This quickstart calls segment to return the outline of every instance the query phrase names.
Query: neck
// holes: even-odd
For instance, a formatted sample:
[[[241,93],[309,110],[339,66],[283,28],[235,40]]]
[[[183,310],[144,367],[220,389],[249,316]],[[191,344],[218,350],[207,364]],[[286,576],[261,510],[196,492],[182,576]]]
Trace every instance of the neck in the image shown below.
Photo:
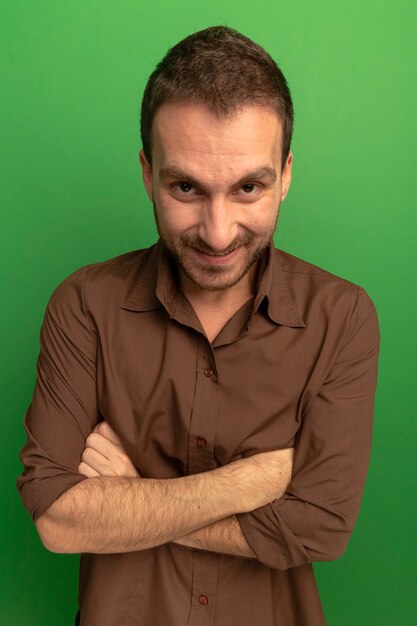
[[[256,293],[256,289],[258,272],[258,263],[256,263],[242,278],[239,282],[229,288],[217,291],[211,291],[199,288],[181,271],[179,285],[182,292],[193,305],[198,305],[199,308],[216,309],[223,308],[227,309],[234,308],[238,308]]]
[[[241,307],[257,293],[259,276],[263,266],[263,261],[261,257],[242,278],[241,280],[230,288],[218,291],[210,291],[199,288],[193,283],[181,271],[179,278],[179,288],[190,303],[202,326],[209,341],[212,342],[224,326]]]
[[[180,288],[194,310],[204,330],[209,341],[212,342],[227,322],[255,293],[257,272],[256,267],[245,275],[241,281],[232,287],[219,291],[209,291],[198,288],[187,277],[183,277],[180,281]]]

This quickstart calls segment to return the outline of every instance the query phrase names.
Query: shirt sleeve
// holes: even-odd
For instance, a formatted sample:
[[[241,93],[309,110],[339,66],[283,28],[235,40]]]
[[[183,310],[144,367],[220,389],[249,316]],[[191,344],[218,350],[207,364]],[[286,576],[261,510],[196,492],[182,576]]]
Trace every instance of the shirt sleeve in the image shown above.
[[[81,268],[68,277],[55,289],[47,305],[40,333],[40,351],[36,366],[37,376],[32,400],[24,416],[24,423],[27,439],[19,457],[25,469],[15,482],[24,505],[35,522],[60,495],[86,477],[77,471],[85,445],[85,440],[99,420],[96,397],[96,333],[90,329],[85,307],[84,292],[87,268]]]
[[[377,316],[373,302],[363,288],[358,287],[357,298],[345,336],[333,362],[317,394],[304,414],[295,445],[291,483],[282,497],[253,511],[236,515],[243,533],[259,561],[272,568],[283,570],[315,561],[324,561],[339,558],[344,552],[359,511],[370,455],[380,336]]]

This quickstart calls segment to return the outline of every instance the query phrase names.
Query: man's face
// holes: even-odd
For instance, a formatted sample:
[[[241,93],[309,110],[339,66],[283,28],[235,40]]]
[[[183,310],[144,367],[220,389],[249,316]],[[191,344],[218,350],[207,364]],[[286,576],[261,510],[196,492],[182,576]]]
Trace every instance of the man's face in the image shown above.
[[[251,106],[243,109],[231,119],[218,118],[203,106],[169,103],[162,106],[155,115],[152,131],[152,168],[141,151],[140,156],[145,186],[153,204],[159,235],[179,266],[181,279],[190,281],[200,289],[214,291],[227,289],[248,278],[248,271],[269,244],[275,230],[280,203],[286,196],[291,180],[291,153],[281,173],[281,155],[282,125],[276,114],[268,109]]]

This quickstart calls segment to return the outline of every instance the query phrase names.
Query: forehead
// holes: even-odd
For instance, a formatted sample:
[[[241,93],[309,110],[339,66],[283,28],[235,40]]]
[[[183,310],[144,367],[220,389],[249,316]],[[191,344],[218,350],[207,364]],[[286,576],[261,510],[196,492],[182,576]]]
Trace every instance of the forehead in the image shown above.
[[[164,168],[172,162],[191,173],[203,173],[208,177],[237,173],[243,169],[249,169],[268,164],[274,168],[279,167],[282,135],[282,125],[276,113],[269,109],[262,107],[249,106],[243,108],[230,118],[216,116],[202,105],[166,103],[156,113],[152,128],[152,158],[153,168]]]

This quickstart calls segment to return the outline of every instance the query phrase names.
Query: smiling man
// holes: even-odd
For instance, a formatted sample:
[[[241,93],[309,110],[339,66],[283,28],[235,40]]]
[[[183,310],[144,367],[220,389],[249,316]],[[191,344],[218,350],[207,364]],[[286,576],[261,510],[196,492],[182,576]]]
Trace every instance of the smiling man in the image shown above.
[[[140,160],[144,184],[154,209],[160,239],[153,246],[80,268],[54,289],[44,316],[34,396],[24,418],[28,440],[20,455],[25,468],[17,482],[25,507],[31,514],[45,547],[56,553],[81,553],[77,624],[84,626],[258,626],[317,626],[325,623],[311,562],[335,559],[343,555],[359,511],[370,453],[379,342],[378,322],[373,302],[363,288],[274,247],[273,238],[281,204],[291,184],[293,108],[287,82],[274,61],[260,46],[230,28],[214,27],[191,35],[171,49],[149,78],[142,103]]]
[[[146,189],[153,203],[160,237],[186,277],[193,283],[201,297],[223,299],[234,291],[236,285],[248,284],[248,272],[269,245],[275,229],[280,202],[284,199],[291,179],[291,155],[289,155],[281,175],[280,148],[282,141],[280,123],[275,112],[258,107],[248,105],[235,114],[231,120],[220,119],[203,105],[172,104],[168,103],[159,109],[154,118],[152,166],[142,151],[140,155]]]

